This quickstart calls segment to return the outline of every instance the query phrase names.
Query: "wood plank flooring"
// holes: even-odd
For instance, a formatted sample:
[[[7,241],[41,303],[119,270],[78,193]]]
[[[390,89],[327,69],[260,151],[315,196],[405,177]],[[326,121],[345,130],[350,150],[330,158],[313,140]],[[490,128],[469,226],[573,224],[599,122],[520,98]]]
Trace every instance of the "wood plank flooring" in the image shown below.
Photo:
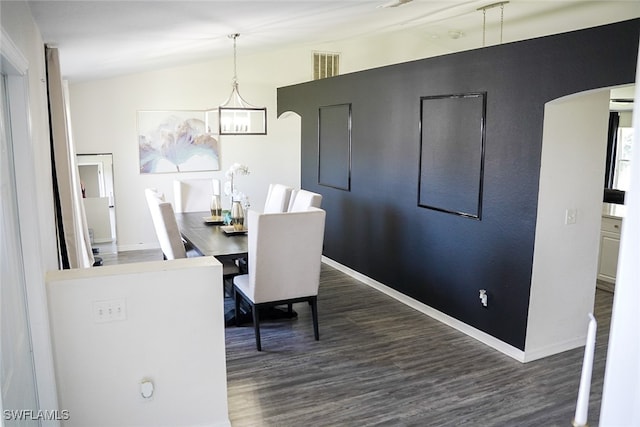
[[[226,329],[229,413],[232,426],[570,426],[574,414],[583,356],[583,347],[541,360],[522,364],[408,307],[328,266],[323,265],[319,298],[320,341],[314,341],[309,308],[303,304],[294,305],[299,319],[262,323],[263,352],[256,352],[252,327],[231,327]],[[613,294],[597,290],[595,314],[599,323],[588,424],[598,426],[608,332]]]
[[[102,249],[99,254],[95,255],[103,259],[103,265],[111,265],[131,263],[163,260],[163,255],[161,249],[148,249],[144,250],[139,250],[118,252],[102,251]]]
[[[251,325],[226,328],[229,416],[233,426],[510,426],[570,426],[574,413],[584,350],[580,348],[534,362],[522,364],[453,329],[414,310],[328,266],[323,264],[319,297],[320,341],[314,341],[310,310],[307,304],[295,304],[298,320],[265,321],[261,325],[263,352],[256,352],[253,331]],[[597,289],[595,315],[599,323],[590,400],[589,425],[598,425],[613,294]],[[158,251],[136,251],[105,258],[105,264],[145,261],[162,258]]]

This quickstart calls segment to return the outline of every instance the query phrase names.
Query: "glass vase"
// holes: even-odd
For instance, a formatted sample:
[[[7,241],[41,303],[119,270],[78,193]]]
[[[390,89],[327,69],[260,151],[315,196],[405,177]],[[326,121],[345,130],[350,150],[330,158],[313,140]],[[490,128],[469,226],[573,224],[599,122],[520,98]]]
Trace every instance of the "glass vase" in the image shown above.
[[[240,201],[233,201],[230,214],[231,214],[231,218],[233,226],[235,231],[240,231],[244,229],[244,210]]]

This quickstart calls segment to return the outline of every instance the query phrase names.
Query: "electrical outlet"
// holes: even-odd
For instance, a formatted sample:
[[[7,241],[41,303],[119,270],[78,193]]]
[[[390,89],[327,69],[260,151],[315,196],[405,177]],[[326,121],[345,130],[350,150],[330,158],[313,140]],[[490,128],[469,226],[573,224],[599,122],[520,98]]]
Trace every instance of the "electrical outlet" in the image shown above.
[[[575,224],[577,219],[577,209],[573,208],[567,208],[565,212],[565,223],[566,225]]]
[[[93,303],[93,315],[95,323],[101,323],[126,320],[126,303],[124,299],[113,299],[115,300],[95,301]]]
[[[480,289],[479,292],[479,298],[483,306],[486,307],[488,306],[488,298],[487,291],[484,289]]]

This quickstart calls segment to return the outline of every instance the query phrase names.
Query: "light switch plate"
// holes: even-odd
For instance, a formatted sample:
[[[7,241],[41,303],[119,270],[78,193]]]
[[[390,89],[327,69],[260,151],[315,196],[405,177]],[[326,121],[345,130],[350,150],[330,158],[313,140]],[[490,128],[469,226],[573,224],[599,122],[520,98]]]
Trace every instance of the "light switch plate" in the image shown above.
[[[567,208],[565,212],[565,223],[566,225],[575,224],[577,220],[577,209],[573,208]]]
[[[114,300],[94,301],[93,304],[93,318],[95,323],[101,323],[126,320],[126,301],[123,299],[112,299]]]

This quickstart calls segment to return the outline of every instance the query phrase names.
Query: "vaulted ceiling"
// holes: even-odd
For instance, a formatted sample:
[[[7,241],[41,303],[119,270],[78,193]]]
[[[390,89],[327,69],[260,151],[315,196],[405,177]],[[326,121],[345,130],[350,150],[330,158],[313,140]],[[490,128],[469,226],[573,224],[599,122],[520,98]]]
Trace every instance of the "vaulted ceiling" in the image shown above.
[[[238,47],[243,55],[298,46],[312,49],[358,37],[378,36],[397,31],[409,32],[417,42],[438,45],[439,51],[451,52],[481,47],[484,32],[487,45],[499,43],[500,23],[503,17],[503,41],[508,42],[583,28],[640,17],[640,6],[636,0],[589,1],[583,0],[510,0],[502,7],[493,1],[463,0],[317,0],[139,1],[28,1],[45,42],[59,47],[63,75],[71,81],[105,77],[231,55],[232,47],[228,34],[239,33]]]

